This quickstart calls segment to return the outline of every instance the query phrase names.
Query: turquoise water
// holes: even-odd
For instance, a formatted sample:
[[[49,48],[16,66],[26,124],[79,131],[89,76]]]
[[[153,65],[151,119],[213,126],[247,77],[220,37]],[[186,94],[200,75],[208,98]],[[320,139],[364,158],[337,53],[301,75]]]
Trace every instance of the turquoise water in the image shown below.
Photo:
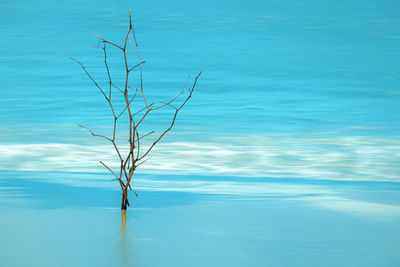
[[[328,1],[237,1],[189,2],[173,1],[118,3],[110,1],[70,1],[66,3],[47,1],[2,1],[1,6],[1,76],[0,80],[1,168],[43,171],[104,171],[96,162],[101,159],[95,150],[105,151],[109,146],[101,140],[94,139],[76,124],[84,124],[106,135],[111,132],[112,118],[102,96],[71,57],[81,60],[100,83],[106,81],[102,52],[92,31],[120,44],[127,29],[128,9],[132,10],[134,25],[139,45],[138,50],[144,60],[144,86],[149,99],[165,100],[180,91],[189,73],[194,77],[200,70],[204,71],[192,99],[180,115],[173,131],[140,172],[155,173],[157,168],[167,173],[284,177],[359,180],[380,180],[399,181],[400,165],[399,118],[400,114],[399,67],[400,22],[397,17],[398,3],[391,1]],[[170,116],[167,110],[147,123],[144,128],[158,131],[167,124]],[[115,67],[121,58],[117,51],[110,49],[110,64]],[[116,66],[114,73],[117,83],[123,82]],[[172,156],[176,161],[176,167],[167,163]],[[93,151],[87,155],[80,155],[81,150]],[[191,151],[195,160],[185,157]],[[66,162],[76,159],[75,165]]]
[[[400,205],[399,191],[400,171],[400,21],[398,14],[400,4],[395,1],[170,1],[50,1],[2,0],[0,6],[0,180],[0,266],[340,266],[398,266]],[[128,24],[128,10],[132,11],[139,52],[144,61],[144,87],[149,99],[166,100],[180,91],[190,73],[192,79],[203,69],[193,97],[179,115],[173,129],[152,153],[150,160],[138,168],[134,184],[139,194],[126,216],[126,227],[121,226],[118,185],[110,181],[111,177],[97,161],[102,160],[116,168],[115,154],[109,144],[91,136],[76,124],[85,125],[102,134],[111,134],[112,117],[102,96],[70,56],[80,60],[102,86],[107,82],[102,53],[93,31],[112,42],[122,43]],[[142,130],[161,130],[167,125],[172,114],[166,109],[144,124]],[[119,52],[109,49],[110,64],[116,83],[122,83]],[[132,86],[138,86],[136,73]],[[126,136],[122,131],[121,144]]]
[[[0,266],[213,266],[398,266],[400,207],[399,184],[388,182],[342,182],[289,179],[251,179],[246,183],[234,178],[223,178],[208,176],[192,176],[188,177],[139,175],[136,184],[140,195],[132,201],[134,205],[123,218],[119,209],[120,192],[117,187],[104,189],[96,183],[104,183],[103,174],[33,173],[1,172],[0,189]],[[57,179],[76,179],[80,175],[92,180],[91,186],[75,186],[53,183]]]

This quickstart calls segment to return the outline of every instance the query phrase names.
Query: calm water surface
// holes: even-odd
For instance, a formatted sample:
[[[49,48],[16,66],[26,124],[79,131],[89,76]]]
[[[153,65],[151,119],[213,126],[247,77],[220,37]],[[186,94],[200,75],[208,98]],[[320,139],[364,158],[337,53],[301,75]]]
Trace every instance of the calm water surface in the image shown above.
[[[398,266],[400,202],[399,198],[400,164],[400,20],[398,16],[400,4],[395,1],[225,1],[88,1],[2,0],[0,6],[0,181],[0,266],[333,266]],[[123,218],[118,210],[119,192],[98,161],[103,160],[114,168],[115,154],[109,144],[94,138],[76,124],[83,124],[103,134],[111,134],[112,117],[102,96],[70,56],[80,60],[103,87],[107,81],[102,52],[92,31],[116,43],[122,42],[128,25],[128,10],[132,11],[139,52],[144,60],[144,87],[148,98],[164,101],[179,92],[190,74],[192,79],[199,71],[204,70],[193,97],[180,114],[173,130],[152,154],[151,159],[138,170],[135,185],[140,196],[134,199],[135,206]],[[141,131],[160,130],[169,123],[172,110],[166,109],[144,124]],[[120,71],[121,55],[110,48],[109,55],[112,79],[119,85],[124,81]],[[138,76],[135,72],[130,86],[138,87]],[[123,146],[126,139],[123,126],[119,143]],[[117,90],[115,96],[117,109],[122,109]],[[137,60],[131,51],[128,58],[135,64]]]
[[[45,1],[3,1],[0,5],[1,58],[0,103],[1,136],[1,168],[46,171],[104,171],[96,162],[100,159],[96,150],[106,151],[108,144],[93,138],[75,125],[84,124],[104,134],[110,133],[112,118],[102,96],[71,57],[80,59],[102,86],[107,81],[102,54],[93,31],[114,42],[122,42],[128,23],[128,9],[132,10],[140,54],[147,61],[144,65],[144,86],[149,99],[165,100],[174,95],[183,87],[188,74],[194,75],[204,70],[193,98],[180,115],[174,129],[162,147],[153,153],[154,160],[143,166],[141,172],[157,173],[156,168],[167,173],[184,173],[251,176],[298,177],[304,178],[399,181],[400,145],[399,43],[400,21],[397,16],[398,4],[392,1],[330,1],[322,3],[318,1],[188,1],[160,1],[149,3],[142,1],[119,3],[111,1],[71,1],[63,3]],[[161,130],[169,121],[171,115],[167,110],[143,125],[143,130]],[[122,57],[117,51],[110,49],[109,55],[114,83],[121,84],[123,79],[118,67]],[[137,74],[133,74],[131,87],[137,86]],[[174,157],[181,168],[168,162]],[[79,161],[73,164],[64,163],[75,159]],[[137,62],[132,54],[132,64]],[[80,151],[89,151],[83,156]]]
[[[395,183],[371,182],[342,182],[282,179],[284,180],[263,179],[246,183],[235,179],[212,177],[185,177],[140,175],[136,181],[139,197],[130,200],[135,206],[123,215],[118,208],[120,194],[117,188],[101,189],[102,175],[84,174],[92,179],[91,187],[73,186],[51,183],[55,179],[77,179],[74,175],[49,173],[45,174],[9,172],[1,174],[0,193],[0,259],[0,266],[216,266],[378,266],[398,266],[400,208],[399,185]]]

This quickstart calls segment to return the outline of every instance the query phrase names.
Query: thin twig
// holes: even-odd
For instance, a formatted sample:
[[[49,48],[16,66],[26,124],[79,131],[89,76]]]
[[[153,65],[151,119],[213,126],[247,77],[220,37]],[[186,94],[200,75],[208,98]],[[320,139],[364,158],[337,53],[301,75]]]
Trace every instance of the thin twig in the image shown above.
[[[143,64],[147,61],[143,61],[137,64],[131,68],[129,69],[129,73],[131,71],[142,64]]]
[[[156,132],[154,131],[152,131],[140,137],[139,139],[141,139],[145,137],[154,133]]]
[[[136,46],[137,48],[138,45],[136,40],[136,36],[135,35],[133,26],[131,20],[131,13],[129,9],[130,26],[132,29],[132,35],[133,35]]]
[[[107,99],[111,100],[111,95],[112,81],[109,69],[107,62],[107,57],[106,44],[107,43],[103,42],[104,44],[103,48],[102,48],[104,52],[104,62],[106,69],[109,81],[109,98]]]
[[[140,160],[147,156],[147,155],[153,148],[162,138],[167,132],[171,130],[174,124],[178,113],[191,97],[192,95],[198,79],[200,76],[202,72],[202,70],[196,77],[193,85],[191,91],[190,89],[190,93],[186,99],[180,106],[181,107],[177,108],[173,117],[172,121],[170,125],[159,137],[148,149],[145,154],[144,154],[137,160]]]
[[[128,106],[125,106],[125,107],[117,117],[116,116],[117,119],[124,113]],[[129,106],[130,105],[136,96],[138,91],[138,90],[137,88],[135,94],[129,102]]]
[[[104,138],[112,142],[112,139],[109,138],[103,135],[101,135],[94,133],[91,129],[87,127],[82,125],[77,125],[80,127],[86,129],[90,132],[91,135]]]
[[[138,114],[145,110],[146,109],[148,108],[146,107],[145,107],[141,109],[132,115],[132,117],[133,117]],[[154,105],[154,102],[153,102],[148,106],[150,107]]]
[[[99,162],[112,173],[117,178],[114,180],[118,180],[120,184],[122,190],[124,191],[125,187],[125,185],[123,181],[122,182],[121,178],[116,175],[113,170],[106,165],[106,164],[101,161]]]
[[[99,162],[106,168],[113,174],[115,174],[113,175],[117,178],[116,179],[120,180],[120,179],[111,168],[109,168],[106,164],[101,161]]]
[[[140,82],[141,86],[140,87],[143,98],[146,105],[149,109],[149,106],[146,98],[144,94],[143,87],[143,78],[142,63],[141,65],[142,60],[140,56],[137,51],[136,47],[133,44],[130,38],[129,37],[129,41],[135,52],[135,53],[139,60],[140,76]],[[136,43],[136,38],[135,41]],[[137,42],[136,45],[137,47]],[[129,35],[129,32],[128,33]]]
[[[80,64],[80,65],[83,69],[87,76],[92,80],[95,85],[101,92],[106,99],[108,99],[106,95],[102,89],[98,84],[87,71],[83,64],[79,61],[71,57],[71,59],[79,64]]]
[[[144,160],[140,163],[135,166],[137,167],[143,164],[149,160],[151,158],[148,158]]]
[[[96,36],[102,40],[103,42],[108,43],[122,50],[123,50],[123,48],[119,46],[114,43],[111,42],[104,39],[96,33],[94,32],[93,32]]]
[[[124,93],[124,91],[122,90],[114,84],[112,83],[111,85],[117,89],[122,93]]]

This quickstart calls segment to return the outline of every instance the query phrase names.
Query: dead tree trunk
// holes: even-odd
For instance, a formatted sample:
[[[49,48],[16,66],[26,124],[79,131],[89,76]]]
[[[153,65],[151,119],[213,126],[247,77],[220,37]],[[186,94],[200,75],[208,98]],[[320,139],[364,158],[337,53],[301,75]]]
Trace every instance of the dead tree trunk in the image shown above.
[[[119,174],[115,172],[107,165],[101,161],[99,162],[114,175],[115,179],[119,183],[122,193],[121,210],[126,210],[130,204],[128,198],[128,190],[135,192],[132,188],[132,177],[137,168],[148,160],[147,156],[151,151],[159,142],[173,127],[176,119],[179,112],[192,96],[196,84],[201,72],[195,77],[193,84],[189,90],[186,97],[176,106],[174,105],[183,94],[184,96],[185,87],[175,96],[168,101],[157,105],[154,101],[149,103],[144,92],[142,76],[142,64],[146,63],[142,60],[137,51],[137,43],[132,24],[131,14],[129,11],[129,27],[122,45],[118,45],[103,38],[96,34],[102,44],[102,49],[104,53],[104,63],[108,80],[107,89],[103,89],[89,73],[81,62],[73,58],[72,59],[80,65],[85,73],[99,90],[104,97],[108,104],[113,117],[113,126],[112,137],[107,136],[95,133],[88,127],[81,125],[77,126],[87,129],[91,135],[103,138],[111,143],[115,150],[119,161]],[[142,122],[147,119],[149,114],[165,107],[172,107],[175,111],[168,127],[159,134],[148,147],[141,147],[141,139],[155,133],[155,130],[141,135],[139,131]],[[107,59],[107,44],[123,53],[124,79],[122,88],[118,86],[112,79]],[[129,128],[129,150],[127,155],[123,155],[116,142],[118,134],[117,127],[120,117],[127,112]],[[139,70],[140,83],[140,87],[134,90],[133,97],[130,94],[132,90],[129,85],[130,79],[130,74],[137,69]],[[117,113],[113,105],[112,98],[114,92],[122,94],[125,107]],[[138,59],[138,63],[132,66],[127,59],[127,55],[128,43],[135,52]],[[137,93],[141,95],[143,105],[141,106],[134,102]],[[134,43],[132,42],[131,37],[133,37]]]
[[[121,206],[121,210],[126,210],[127,208],[128,205],[129,207],[129,204],[127,196],[127,191],[123,191],[122,196]],[[125,196],[126,194],[126,198]]]

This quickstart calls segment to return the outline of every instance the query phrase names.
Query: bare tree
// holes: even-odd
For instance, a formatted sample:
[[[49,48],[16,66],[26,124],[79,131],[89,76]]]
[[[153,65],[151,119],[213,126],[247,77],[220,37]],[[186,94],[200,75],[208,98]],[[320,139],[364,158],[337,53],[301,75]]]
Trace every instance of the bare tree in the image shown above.
[[[128,198],[128,189],[135,193],[132,188],[132,177],[138,167],[148,160],[148,155],[164,136],[171,130],[174,125],[179,112],[192,96],[196,84],[201,72],[195,77],[193,84],[189,89],[187,96],[183,98],[185,86],[179,93],[169,100],[158,105],[155,102],[149,103],[147,99],[143,88],[142,71],[142,64],[144,64],[136,49],[137,43],[132,24],[131,13],[129,10],[129,28],[126,34],[123,44],[119,45],[104,39],[95,33],[100,40],[104,54],[104,63],[108,81],[106,90],[103,89],[87,70],[81,62],[73,58],[70,58],[80,65],[85,73],[99,90],[104,97],[108,104],[113,117],[113,124],[112,137],[110,137],[96,133],[86,126],[78,125],[78,126],[87,129],[91,135],[102,138],[110,142],[114,148],[119,160],[119,171],[117,172],[100,160],[100,162],[105,168],[115,176],[115,180],[119,183],[122,193],[121,210],[126,210],[130,204]],[[139,128],[145,119],[147,119],[149,114],[166,107],[170,107],[174,109],[174,113],[168,127],[165,129],[146,147],[141,146],[141,140],[145,137],[155,133],[155,131],[151,131],[144,134],[139,133]],[[123,82],[124,85],[120,87],[112,81],[109,65],[107,61],[107,44],[123,53],[124,75],[125,79]],[[119,120],[126,111],[129,123],[129,148],[126,156],[117,144],[118,128]],[[130,79],[130,74],[135,70],[139,70],[139,82],[140,86],[134,92],[133,96],[128,94],[132,91],[129,85]],[[128,61],[127,53],[129,43],[135,52],[139,62],[137,64],[131,65]],[[123,95],[124,102],[123,107],[118,113],[116,109],[113,96],[115,92]],[[142,105],[137,105],[134,101],[137,94],[141,95]],[[179,105],[174,105],[179,98],[181,101]],[[134,43],[131,41],[133,36]]]

